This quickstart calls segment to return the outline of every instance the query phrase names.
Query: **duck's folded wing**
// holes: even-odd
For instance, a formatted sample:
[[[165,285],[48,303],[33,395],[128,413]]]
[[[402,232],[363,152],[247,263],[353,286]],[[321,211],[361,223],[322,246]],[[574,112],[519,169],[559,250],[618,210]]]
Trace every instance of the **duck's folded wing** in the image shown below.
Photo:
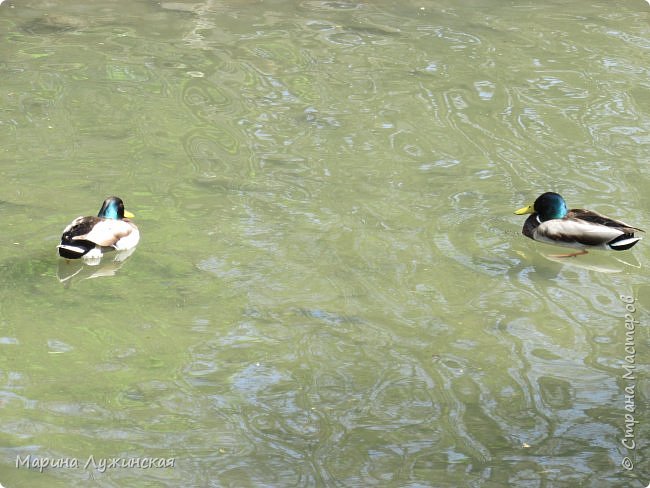
[[[536,230],[539,235],[544,238],[551,241],[567,243],[577,243],[589,246],[600,246],[629,232],[626,232],[627,227],[613,227],[594,223],[573,218],[566,218],[546,221],[539,225]]]
[[[66,240],[85,239],[85,237],[100,220],[99,218],[90,216],[86,217],[80,216],[73,220],[63,231],[62,236],[62,240]]]
[[[632,226],[624,222],[605,216],[593,211],[584,209],[573,209],[568,212],[567,217],[570,219],[578,219],[587,222],[609,227],[620,228],[620,230],[627,234],[632,234],[636,231],[644,232],[643,230]]]
[[[126,222],[119,220],[108,219],[98,222],[85,236],[74,237],[77,238],[87,240],[104,247],[112,246],[122,238],[130,234],[133,228]]]

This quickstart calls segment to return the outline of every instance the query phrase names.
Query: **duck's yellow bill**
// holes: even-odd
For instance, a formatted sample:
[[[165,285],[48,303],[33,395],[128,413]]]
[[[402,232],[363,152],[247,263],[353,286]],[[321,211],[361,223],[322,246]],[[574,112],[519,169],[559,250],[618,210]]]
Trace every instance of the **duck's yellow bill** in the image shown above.
[[[134,214],[126,210],[124,210],[124,217],[129,218],[134,218],[135,216]]]
[[[524,207],[519,209],[514,212],[514,214],[521,215],[526,214],[530,214],[534,212],[533,206],[531,205]]]

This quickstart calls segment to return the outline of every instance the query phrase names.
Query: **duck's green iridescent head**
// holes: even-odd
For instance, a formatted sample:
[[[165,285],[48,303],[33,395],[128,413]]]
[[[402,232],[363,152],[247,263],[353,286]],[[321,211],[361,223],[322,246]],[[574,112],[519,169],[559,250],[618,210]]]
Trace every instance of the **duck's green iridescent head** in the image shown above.
[[[546,192],[538,197],[533,204],[515,211],[515,214],[521,215],[535,212],[538,216],[541,222],[553,219],[561,219],[567,214],[568,209],[564,200],[561,195],[553,192]]]
[[[135,216],[133,214],[125,210],[124,205],[122,200],[118,197],[113,196],[108,198],[104,201],[102,206],[98,214],[98,217],[109,219],[113,219],[120,220],[126,217],[128,218],[132,218]]]

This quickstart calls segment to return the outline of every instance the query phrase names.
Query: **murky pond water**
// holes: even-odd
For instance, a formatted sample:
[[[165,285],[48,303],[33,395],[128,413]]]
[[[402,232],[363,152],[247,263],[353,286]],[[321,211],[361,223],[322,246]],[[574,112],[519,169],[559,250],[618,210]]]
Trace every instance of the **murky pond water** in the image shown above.
[[[511,213],[548,189],[563,194],[571,207],[585,206],[647,229],[649,208],[650,80],[650,7],[644,2],[540,2],[167,1],[7,1],[0,6],[0,217],[4,225],[0,238],[0,481],[5,487],[102,486],[193,486],[630,487],[649,483],[650,388],[648,239],[624,253],[593,253],[573,259],[553,259],[553,248],[522,237],[523,218]],[[95,215],[104,197],[114,194],[124,199],[143,235],[137,251],[124,262],[85,267],[56,258],[55,249],[64,226],[78,214]]]

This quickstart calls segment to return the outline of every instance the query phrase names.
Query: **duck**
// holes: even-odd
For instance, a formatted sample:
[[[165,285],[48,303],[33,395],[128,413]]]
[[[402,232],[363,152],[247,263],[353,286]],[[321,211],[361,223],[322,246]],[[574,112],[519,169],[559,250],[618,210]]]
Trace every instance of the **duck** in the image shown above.
[[[97,216],[80,216],[73,220],[63,231],[60,243],[57,247],[58,255],[66,259],[84,259],[98,264],[103,254],[109,251],[117,251],[132,252],[139,241],[140,235],[138,228],[131,220],[135,215],[125,210],[123,201],[118,197],[112,196],[105,199],[99,211]]]
[[[539,196],[533,204],[519,209],[513,212],[518,215],[531,214],[523,224],[522,234],[536,241],[565,247],[578,248],[579,252],[555,256],[559,257],[573,257],[588,253],[588,249],[612,250],[619,251],[628,250],[638,243],[642,238],[634,234],[643,230],[625,223],[586,209],[573,209],[569,210],[563,197],[557,193],[547,192]]]

